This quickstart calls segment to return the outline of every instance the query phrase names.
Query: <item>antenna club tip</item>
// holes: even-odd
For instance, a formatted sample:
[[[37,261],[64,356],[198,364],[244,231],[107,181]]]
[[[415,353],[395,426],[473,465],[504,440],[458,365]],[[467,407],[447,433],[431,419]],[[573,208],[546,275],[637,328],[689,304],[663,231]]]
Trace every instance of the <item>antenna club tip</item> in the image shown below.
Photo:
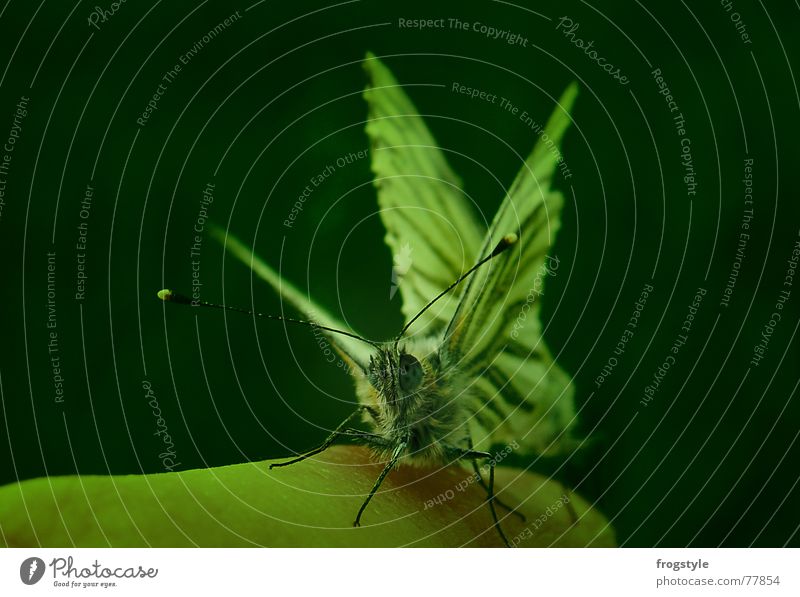
[[[502,237],[502,238],[493,251],[491,255],[493,257],[498,255],[508,248],[518,242],[518,235],[513,233],[509,233]]]
[[[168,289],[162,289],[157,294],[158,298],[162,300],[162,301],[194,306],[202,303],[198,302],[194,302],[186,296]]]

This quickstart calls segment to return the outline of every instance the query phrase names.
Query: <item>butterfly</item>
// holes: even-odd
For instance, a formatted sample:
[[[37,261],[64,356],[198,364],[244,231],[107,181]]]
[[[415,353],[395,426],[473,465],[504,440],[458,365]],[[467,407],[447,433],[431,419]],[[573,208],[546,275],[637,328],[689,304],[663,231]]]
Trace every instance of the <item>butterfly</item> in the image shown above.
[[[371,53],[363,63],[370,80],[364,94],[369,110],[366,132],[371,142],[371,159],[381,216],[395,264],[392,286],[400,291],[405,324],[401,332],[389,342],[373,342],[348,329],[346,325],[282,277],[235,237],[216,227],[212,230],[229,252],[253,270],[309,321],[259,314],[255,315],[309,325],[321,331],[348,365],[354,379],[359,405],[318,448],[269,468],[295,464],[324,451],[341,437],[363,442],[380,455],[385,466],[361,506],[353,524],[358,527],[365,510],[391,469],[406,464],[470,461],[486,492],[494,524],[505,544],[509,544],[498,521],[495,496],[493,446],[513,443],[522,453],[541,454],[573,450],[575,442],[571,432],[576,420],[572,380],[555,362],[542,337],[539,315],[542,278],[556,271],[559,258],[548,254],[560,225],[563,195],[552,187],[557,166],[561,163],[560,142],[571,121],[570,111],[578,91],[574,83],[564,92],[530,156],[526,159],[487,230],[482,227],[456,176],[418,111],[388,68]],[[188,298],[164,289],[158,296],[167,301],[190,303]],[[485,483],[476,462],[486,460],[489,465],[489,483]],[[350,426],[359,419],[371,429],[368,433]],[[231,307],[202,303],[208,306],[237,310]]]

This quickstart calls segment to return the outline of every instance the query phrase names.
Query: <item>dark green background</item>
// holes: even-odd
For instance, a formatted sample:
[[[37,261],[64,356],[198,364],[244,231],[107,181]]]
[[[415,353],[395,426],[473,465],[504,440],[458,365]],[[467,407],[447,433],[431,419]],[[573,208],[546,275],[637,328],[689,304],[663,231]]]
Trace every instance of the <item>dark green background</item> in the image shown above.
[[[237,316],[162,307],[154,293],[163,286],[190,291],[189,247],[203,187],[213,178],[217,187],[210,213],[313,297],[370,338],[386,338],[400,327],[399,296],[390,301],[392,257],[385,246],[367,159],[336,171],[306,203],[293,230],[281,225],[296,197],[312,176],[344,154],[365,149],[362,57],[368,49],[383,57],[401,83],[417,85],[407,89],[440,144],[468,157],[451,161],[486,219],[490,219],[537,136],[519,120],[493,106],[450,92],[454,80],[504,96],[542,123],[569,82],[578,79],[581,92],[563,150],[571,170],[563,225],[556,250],[563,268],[548,284],[545,303],[546,338],[564,368],[575,375],[583,431],[599,438],[558,473],[611,517],[621,544],[629,546],[797,546],[798,316],[799,287],[795,288],[760,366],[748,371],[748,360],[773,307],[798,230],[798,97],[795,78],[800,10],[791,2],[735,2],[753,42],[746,46],[719,2],[536,3],[531,10],[500,2],[352,2],[334,6],[302,1],[287,3],[212,2],[127,2],[98,32],[87,25],[90,4],[8,2],[0,18],[0,68],[7,68],[0,90],[0,136],[4,140],[20,95],[31,97],[13,160],[0,227],[3,436],[0,445],[0,483],[50,474],[160,472],[154,417],[141,385],[152,382],[183,469],[283,456],[313,446],[352,409],[353,387],[343,370],[328,365],[311,334]],[[207,236],[201,253],[203,298],[280,312],[278,298]],[[681,179],[680,142],[649,71],[661,67],[687,121],[700,187],[690,202]],[[46,252],[57,251],[57,316],[66,392],[64,405],[55,405],[47,351]],[[666,355],[698,285],[709,290],[687,344],[649,408],[638,405],[644,387]],[[718,306],[734,258],[743,204],[742,161],[754,158],[755,219],[730,308]],[[210,29],[238,8],[243,17],[205,47],[168,89],[145,128],[135,123],[163,74]],[[518,32],[529,39],[525,49],[469,31],[400,29],[397,18],[456,17]],[[654,290],[633,341],[609,380],[596,392],[593,380],[608,359],[641,290],[654,273]],[[81,197],[90,180],[96,190],[89,222],[87,296],[74,301],[75,249]],[[619,85],[554,29],[563,14],[580,23],[579,33],[629,77],[630,85]],[[533,468],[551,472],[562,463],[538,461]]]

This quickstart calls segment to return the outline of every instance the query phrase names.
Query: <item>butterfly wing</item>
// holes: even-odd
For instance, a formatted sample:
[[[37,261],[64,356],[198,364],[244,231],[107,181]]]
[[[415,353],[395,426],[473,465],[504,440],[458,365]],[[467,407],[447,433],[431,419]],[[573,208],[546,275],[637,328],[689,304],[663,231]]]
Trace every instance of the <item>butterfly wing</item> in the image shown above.
[[[259,277],[270,285],[285,300],[310,321],[328,327],[352,333],[346,325],[313,301],[280,275],[239,240],[222,228],[210,225],[211,234],[220,241],[227,251],[252,270]],[[371,352],[368,345],[356,339],[323,331],[327,338],[351,367],[359,366],[364,371],[369,361]]]
[[[558,256],[548,256],[559,227],[563,196],[552,188],[554,173],[562,160],[559,148],[561,139],[570,122],[569,112],[578,91],[574,83],[565,92],[539,141],[512,184],[485,238],[478,258],[487,255],[507,233],[515,233],[520,237],[517,244],[484,266],[471,277],[445,334],[445,349],[472,384],[464,394],[474,415],[470,423],[470,431],[477,446],[516,441],[525,449],[538,453],[559,451],[570,447],[569,429],[574,419],[573,389],[570,378],[555,362],[543,340],[539,315],[544,277],[558,273]]]
[[[412,103],[387,67],[371,53],[363,63],[369,77],[369,84],[364,94],[369,106],[369,116],[366,128],[372,147],[371,158],[381,215],[386,231],[386,241],[394,256],[393,287],[399,288],[403,301],[403,312],[406,323],[434,297],[447,287],[474,262],[480,249],[483,233],[472,208],[461,188],[461,182],[449,166],[444,155]],[[454,315],[458,300],[456,296],[448,296],[439,301],[414,324],[414,331],[441,332]]]

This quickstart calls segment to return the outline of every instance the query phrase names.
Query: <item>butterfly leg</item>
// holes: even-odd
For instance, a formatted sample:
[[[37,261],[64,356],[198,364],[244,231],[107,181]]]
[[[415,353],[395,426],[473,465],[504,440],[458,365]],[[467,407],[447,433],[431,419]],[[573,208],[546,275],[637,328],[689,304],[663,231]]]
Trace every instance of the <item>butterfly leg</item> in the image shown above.
[[[455,449],[455,454],[457,458],[470,460],[474,462],[478,459],[487,459],[490,467],[489,480],[487,492],[487,499],[494,523],[495,528],[506,546],[511,547],[509,542],[503,531],[498,518],[495,506],[496,498],[494,494],[494,487],[495,465],[492,455],[490,453],[472,450],[463,450]]]
[[[363,412],[364,407],[359,407],[341,423],[337,427],[326,439],[319,447],[294,459],[284,462],[270,464],[270,470],[276,467],[282,467],[297,463],[322,452],[329,448],[339,436],[345,434],[345,431],[350,431],[344,429],[354,418]]]
[[[480,485],[488,494],[489,488],[480,471],[477,461],[478,460],[472,459],[471,462],[475,475]],[[495,503],[509,512],[519,517],[522,522],[526,522],[526,518],[523,513],[511,507],[499,499],[495,497]],[[472,450],[473,446],[471,438],[467,437],[467,442],[469,450]]]
[[[518,517],[523,522],[527,521],[524,514],[518,510],[510,506],[496,497],[494,498],[495,503],[510,513]],[[490,489],[482,475],[476,460],[472,460],[471,462],[477,479],[482,488],[489,494]]]
[[[368,446],[378,449],[385,449],[388,443],[386,439],[379,435],[352,428],[346,428],[340,432],[340,435],[353,438],[362,442]]]
[[[361,506],[353,524],[354,527],[360,526],[360,520],[363,513],[367,506],[390,471],[397,463],[400,457],[407,446],[406,442],[401,442],[393,450],[389,461],[386,465],[373,486],[369,494]]]

